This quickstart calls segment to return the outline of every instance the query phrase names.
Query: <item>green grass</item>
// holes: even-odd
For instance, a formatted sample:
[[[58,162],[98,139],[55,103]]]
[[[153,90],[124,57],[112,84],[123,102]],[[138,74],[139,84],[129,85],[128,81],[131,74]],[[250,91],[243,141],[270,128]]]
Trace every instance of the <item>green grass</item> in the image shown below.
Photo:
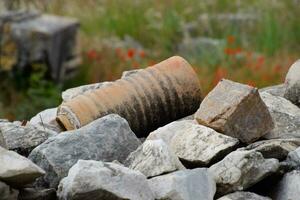
[[[293,0],[277,1],[253,0],[246,1],[232,0],[208,0],[204,1],[192,0],[103,0],[74,0],[70,1],[52,0],[45,12],[54,14],[68,16],[77,18],[81,22],[80,38],[83,60],[81,75],[65,84],[64,87],[70,87],[81,84],[116,79],[120,76],[122,71],[139,67],[145,67],[179,53],[177,47],[183,38],[182,25],[198,20],[199,16],[206,13],[210,15],[229,13],[253,13],[259,18],[251,24],[229,24],[215,20],[208,20],[206,25],[200,24],[196,28],[197,35],[207,37],[221,39],[227,42],[224,51],[228,50],[239,51],[233,55],[228,55],[221,50],[221,55],[217,53],[205,53],[204,57],[196,55],[189,60],[197,72],[205,94],[209,91],[222,76],[227,78],[261,87],[281,83],[290,64],[299,57],[300,47],[300,13],[298,7]],[[59,96],[63,87],[50,84],[46,87],[41,84],[42,89],[38,87],[26,89],[22,98],[11,96],[17,100],[11,101],[23,108],[27,101],[34,99],[42,105],[34,105],[32,109],[15,109],[15,105],[3,106],[13,114],[15,118],[29,118],[35,112],[49,106],[57,106],[60,101]],[[146,54],[142,57],[137,56],[130,58],[126,58],[128,48],[121,49],[122,53],[116,55],[116,49],[103,44],[108,37],[118,37],[123,40],[125,36],[130,36],[140,43],[145,49]],[[86,55],[91,50],[96,50],[99,59],[90,60]],[[28,92],[33,88],[41,93],[34,93]],[[234,41],[227,41],[231,37]],[[48,96],[47,100],[43,96]]]

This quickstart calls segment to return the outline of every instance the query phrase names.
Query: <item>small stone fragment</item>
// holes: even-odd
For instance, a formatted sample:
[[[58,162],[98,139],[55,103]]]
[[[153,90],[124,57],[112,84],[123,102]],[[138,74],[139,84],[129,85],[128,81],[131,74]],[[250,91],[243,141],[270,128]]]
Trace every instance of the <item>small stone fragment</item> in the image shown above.
[[[49,129],[58,133],[64,131],[60,125],[58,124],[56,120],[57,108],[51,108],[40,112],[33,117],[29,122],[31,124],[35,126],[39,126],[43,129]]]
[[[171,172],[181,169],[184,169],[184,166],[180,162],[176,155],[170,150],[168,146],[164,141],[159,139],[160,140],[147,140],[135,151],[130,154],[124,164],[131,169],[139,171],[147,177],[152,177]]]
[[[263,88],[259,89],[259,91],[260,93],[265,92],[275,96],[284,97],[284,94],[286,89],[286,85],[284,84],[280,84],[278,85],[270,86]]]
[[[190,126],[186,126],[182,129],[180,129],[179,133],[174,136],[171,141],[170,145],[171,149],[180,159],[186,166],[198,167],[211,165],[211,163],[222,159],[226,155],[236,148],[239,143],[238,139],[234,138],[221,134],[210,128],[197,124],[189,123]]]
[[[295,105],[300,106],[300,60],[297,60],[290,68],[286,76],[285,80],[286,90],[284,96],[287,99],[294,103]]]
[[[260,97],[257,89],[250,86],[223,79],[218,84],[204,99],[195,115],[195,119],[201,124],[212,128],[219,132],[223,133],[229,136],[237,138],[243,142],[250,143],[258,139],[263,136],[274,127],[271,116],[266,106]]]
[[[237,191],[239,192],[235,192],[224,196],[216,200],[272,200],[271,198],[258,195],[254,193],[241,191]]]
[[[300,137],[300,108],[299,108],[288,100],[284,98],[279,96],[275,96],[266,92],[262,92],[261,94],[260,92],[261,97],[267,106],[270,113],[272,117],[274,124],[274,128],[267,133],[267,134],[263,137],[269,139],[277,138]]]
[[[148,180],[150,186],[155,195],[155,199],[160,200],[170,199],[183,200],[213,200],[214,195],[216,191],[216,184],[206,168],[198,168],[191,170],[182,170],[174,172],[164,175],[152,178]]]
[[[83,199],[92,200],[100,199],[107,200],[154,200],[153,194],[151,191],[146,178],[143,174],[137,171],[131,170],[123,166],[113,163],[88,160],[79,160],[70,170],[67,177],[60,182],[57,193],[60,200],[79,200]]]
[[[213,175],[217,184],[217,195],[223,195],[235,191],[244,190],[248,188],[278,170],[279,164],[278,159],[264,159],[261,153],[254,151],[237,150],[233,152],[228,155],[221,161],[211,166],[209,170]]]
[[[287,157],[287,163],[291,166],[295,168],[300,169],[300,147],[299,147],[293,151],[289,152],[288,156]]]
[[[69,169],[80,159],[85,159],[107,161],[117,160],[122,163],[132,151],[134,151],[141,143],[139,140],[131,130],[126,120],[115,114],[111,114],[96,120],[89,124],[79,129],[61,133],[54,137],[50,138],[45,142],[33,150],[29,156],[32,161],[47,171],[46,175],[37,182],[37,186],[56,188],[60,180],[67,175]]]
[[[259,141],[251,144],[244,148],[246,150],[254,150],[260,152],[264,157],[265,158],[275,158],[279,160],[284,160],[290,152],[295,150],[296,149],[300,146],[300,137],[299,139],[295,138],[296,139],[275,139]]]
[[[9,151],[1,147],[0,148],[0,180],[12,186],[16,187],[20,187],[32,182],[37,178],[45,174],[44,170],[37,166],[28,159],[12,151]]]

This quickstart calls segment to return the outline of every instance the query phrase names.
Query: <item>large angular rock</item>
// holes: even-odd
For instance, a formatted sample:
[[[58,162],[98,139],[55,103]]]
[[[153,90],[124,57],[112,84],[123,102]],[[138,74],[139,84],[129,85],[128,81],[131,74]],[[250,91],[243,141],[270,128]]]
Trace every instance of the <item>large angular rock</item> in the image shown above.
[[[23,188],[25,189],[21,189],[19,195],[18,200],[55,200],[57,199],[56,190],[52,188],[53,189],[43,189],[27,188]]]
[[[16,187],[20,187],[32,182],[37,178],[45,174],[44,170],[37,166],[28,159],[12,151],[9,151],[1,147],[0,148],[0,180],[12,186]]]
[[[237,191],[239,192],[235,192],[224,196],[216,200],[272,200],[268,197],[266,197],[258,195],[254,193],[241,191]]]
[[[139,140],[131,130],[126,120],[115,114],[112,114],[96,120],[89,124],[77,130],[69,131],[61,133],[58,135],[49,139],[32,151],[28,158],[47,171],[46,175],[37,183],[38,186],[55,188],[63,177],[67,176],[68,170],[80,159],[84,159],[108,161],[118,160],[118,161],[123,162],[129,154],[137,148],[141,143]]]
[[[42,127],[42,129],[49,129],[58,133],[64,131],[61,126],[60,126],[56,120],[57,110],[57,108],[51,108],[40,112],[33,117],[29,122],[29,123],[33,125]]]
[[[18,196],[19,192],[16,190],[11,188],[6,184],[0,181],[0,199],[3,200],[18,200]]]
[[[257,89],[250,86],[223,79],[218,84],[204,99],[195,115],[195,118],[199,124],[210,127],[221,133],[237,138],[246,143],[250,143],[258,139],[263,136],[272,129],[274,125],[270,114],[265,104],[261,99]]]
[[[30,124],[26,124],[25,127],[18,123],[5,122],[1,122],[0,125],[0,133],[4,138],[6,145],[9,150],[13,150],[24,156],[28,156],[31,151],[36,147],[45,141],[50,137],[55,136],[57,133],[53,131],[39,127],[34,126]]]
[[[261,153],[264,157],[265,158],[275,158],[279,160],[284,160],[290,152],[295,150],[296,149],[300,146],[300,137],[299,139],[295,138],[296,139],[275,139],[259,141],[251,144],[244,148],[246,150],[255,150]]]
[[[299,191],[300,185],[300,171],[297,171],[295,170],[285,174],[278,184],[275,186],[271,195],[272,199],[277,200],[299,200],[300,194],[300,189]]]
[[[297,60],[290,68],[286,76],[285,80],[286,90],[284,96],[286,98],[295,104],[295,105],[300,106],[300,60]]]
[[[217,193],[220,195],[235,191],[243,190],[248,188],[278,170],[279,164],[278,160],[274,159],[264,159],[261,153],[254,151],[250,151],[238,150],[240,151],[235,151],[226,156],[223,160],[215,164],[208,169],[213,175],[217,184]]]
[[[160,200],[170,199],[183,200],[213,200],[214,195],[216,191],[216,184],[211,175],[206,168],[197,168],[199,169],[187,170],[182,170],[165,175],[160,176],[152,178],[148,181],[151,188],[155,195],[155,199]]]
[[[176,121],[168,124],[152,132],[151,132],[147,138],[147,140],[151,140],[162,139],[166,144],[170,144],[173,137],[180,133],[184,132],[184,131],[195,123],[193,120],[183,120],[181,121]]]
[[[147,177],[152,177],[171,172],[181,169],[184,169],[184,166],[180,162],[176,155],[172,152],[168,146],[164,141],[160,139],[158,140],[147,140],[135,151],[130,154],[126,160],[125,165],[131,169],[140,171],[142,173]]]
[[[273,129],[263,136],[268,139],[276,138],[299,137],[300,139],[300,109],[288,100],[284,98],[279,96],[275,96],[266,92],[262,92],[261,94],[260,92],[261,97],[267,106],[270,113],[272,117],[274,124],[274,129]]]
[[[154,196],[150,189],[145,176],[139,172],[131,170],[123,166],[117,164],[98,161],[86,160],[79,160],[70,170],[67,177],[62,180],[58,188],[58,196],[60,200],[79,200],[83,199],[94,200],[102,199],[113,200],[154,200]]]
[[[201,166],[207,166],[216,161],[221,159],[230,152],[236,148],[239,143],[238,139],[234,138],[221,134],[210,128],[197,124],[190,123],[190,126],[185,126],[185,128],[180,130],[180,132],[174,136],[170,144],[171,149],[180,159],[186,166],[198,167]]]

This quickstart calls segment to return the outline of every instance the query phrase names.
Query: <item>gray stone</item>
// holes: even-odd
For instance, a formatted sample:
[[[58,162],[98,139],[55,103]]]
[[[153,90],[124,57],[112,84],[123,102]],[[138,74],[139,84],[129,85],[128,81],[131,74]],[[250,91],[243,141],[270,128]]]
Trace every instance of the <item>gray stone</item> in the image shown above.
[[[0,146],[4,148],[8,148],[7,147],[5,140],[3,136],[4,135],[0,133]]]
[[[258,195],[254,193],[241,191],[237,191],[239,192],[235,192],[224,196],[216,200],[272,200],[268,197],[266,197]]]
[[[276,138],[299,137],[300,137],[300,109],[288,100],[284,98],[279,96],[275,96],[271,94],[266,92],[263,92],[259,94],[267,106],[270,113],[272,117],[274,124],[274,128],[267,133],[267,134],[263,137],[269,139]]]
[[[170,150],[168,146],[163,140],[159,139],[160,140],[147,140],[135,151],[130,154],[127,159],[125,163],[130,169],[137,170],[144,174],[147,177],[152,177],[171,172],[181,169],[184,169],[184,166],[180,162],[176,155]]]
[[[275,96],[284,97],[284,94],[286,89],[286,85],[284,84],[280,84],[278,85],[270,86],[263,88],[259,89],[259,91],[260,93],[265,92],[269,93],[270,94]]]
[[[19,200],[56,200],[57,198],[56,194],[56,190],[52,188],[53,189],[43,189],[27,188],[23,188],[25,189],[21,189],[20,192],[18,199]]]
[[[0,181],[0,200],[18,200],[18,196],[19,192],[16,190],[11,188],[6,184]]]
[[[170,144],[171,149],[180,159],[186,166],[194,166],[192,167],[207,166],[211,164],[211,163],[221,159],[230,152],[236,148],[239,143],[239,140],[219,133],[212,129],[198,124],[189,123],[190,126],[186,126],[182,129],[180,129],[180,132],[173,137]]]
[[[290,68],[287,74],[285,79],[286,89],[284,96],[286,98],[295,104],[295,105],[300,106],[300,60],[297,60]]]
[[[3,135],[4,139],[9,150],[13,150],[24,156],[28,156],[31,151],[36,147],[51,137],[57,135],[57,133],[48,129],[44,129],[41,127],[34,126],[28,123],[24,126],[23,126],[17,122],[13,123],[9,122],[2,122],[4,123],[0,123],[0,135]]]
[[[63,101],[67,102],[68,101],[76,97],[77,96],[93,90],[107,86],[111,84],[111,82],[99,82],[101,83],[97,83],[85,85],[73,88],[68,89],[62,92],[62,97]]]
[[[145,176],[139,172],[127,168],[118,164],[98,161],[86,160],[79,160],[70,170],[67,177],[60,182],[57,193],[60,200],[80,200],[84,199],[93,200],[103,199],[120,200],[154,200],[154,197],[147,182],[147,180]]]
[[[40,126],[43,129],[49,129],[58,133],[62,132],[63,130],[59,124],[57,123],[56,118],[57,112],[57,108],[52,108],[39,112],[41,113],[36,114],[33,118],[32,117],[29,123],[36,126]]]
[[[293,151],[289,152],[287,158],[287,163],[291,166],[295,168],[300,169],[300,147],[299,147]]]
[[[179,133],[183,132],[183,130],[185,130],[193,124],[194,124],[193,120],[183,120],[181,121],[176,121],[168,124],[150,133],[148,137],[147,136],[147,140],[151,140],[162,139],[166,144],[170,144],[173,137]]]
[[[199,169],[187,170],[182,170],[165,175],[160,176],[152,178],[148,180],[150,186],[155,195],[155,199],[160,200],[170,199],[175,200],[213,200],[214,195],[216,191],[216,184],[211,175],[206,168],[197,168]]]
[[[47,171],[46,175],[37,182],[37,186],[56,188],[60,180],[67,175],[69,169],[80,159],[110,161],[117,160],[122,163],[130,153],[136,149],[141,143],[139,140],[131,130],[126,120],[115,114],[111,114],[96,120],[89,124],[79,129],[71,131],[64,132],[54,137],[50,138],[45,142],[33,150],[29,156],[32,161]]]
[[[248,143],[253,142],[263,136],[274,127],[274,125],[270,114],[266,106],[260,97],[257,89],[250,86],[223,79],[217,85],[204,99],[200,105],[200,107],[196,113],[195,118],[198,122],[198,123],[212,128],[219,132],[223,133],[229,136],[237,138],[243,142]]]
[[[220,195],[226,194],[230,192],[242,190],[246,189],[278,170],[279,166],[279,163],[277,159],[264,159],[261,153],[255,151],[251,151],[239,150],[240,151],[235,151],[226,156],[223,160],[211,166],[209,170],[213,175],[217,184],[217,193]]]
[[[299,200],[300,194],[300,189],[299,191],[300,185],[300,171],[296,171],[296,170],[285,174],[278,184],[275,186],[271,195],[272,199],[277,200]]]
[[[32,182],[37,178],[45,174],[44,170],[37,166],[28,159],[12,151],[9,151],[1,147],[0,148],[0,180],[12,186],[17,187],[24,186],[24,185]]]
[[[251,144],[244,148],[246,150],[254,150],[260,152],[264,157],[265,158],[275,158],[279,160],[284,160],[290,152],[295,150],[296,149],[300,146],[300,138],[298,139],[294,138],[296,139],[275,139],[259,141]]]

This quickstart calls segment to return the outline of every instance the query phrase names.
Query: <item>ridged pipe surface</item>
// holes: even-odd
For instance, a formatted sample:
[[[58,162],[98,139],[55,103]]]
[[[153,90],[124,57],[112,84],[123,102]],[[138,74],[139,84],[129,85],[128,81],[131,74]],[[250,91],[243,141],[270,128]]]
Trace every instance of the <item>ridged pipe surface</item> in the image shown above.
[[[117,80],[108,86],[91,91],[78,96],[66,102],[62,103],[58,110],[57,117],[58,122],[64,126],[68,130],[76,129],[89,123],[96,119],[111,113],[115,113],[125,118],[136,135],[140,137],[145,136],[151,131],[170,122],[188,115],[195,113],[199,106],[202,100],[201,95],[200,83],[196,74],[190,65],[182,58],[178,56],[174,56],[153,66],[147,68],[125,78]]]

